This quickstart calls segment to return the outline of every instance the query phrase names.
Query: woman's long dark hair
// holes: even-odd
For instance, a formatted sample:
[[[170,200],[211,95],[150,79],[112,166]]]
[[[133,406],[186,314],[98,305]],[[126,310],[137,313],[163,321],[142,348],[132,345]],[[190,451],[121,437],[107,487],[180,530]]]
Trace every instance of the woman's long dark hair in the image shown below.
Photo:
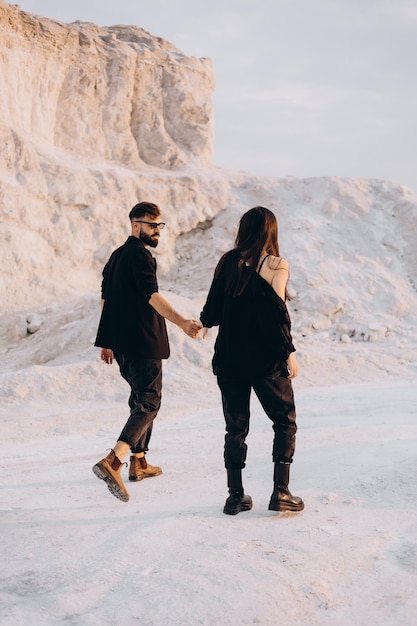
[[[252,275],[256,271],[263,251],[274,256],[279,257],[278,235],[278,226],[276,218],[273,212],[266,208],[258,206],[249,210],[241,217],[235,242],[235,250],[239,252],[239,259],[235,272],[229,278],[227,290],[235,297],[242,294]]]

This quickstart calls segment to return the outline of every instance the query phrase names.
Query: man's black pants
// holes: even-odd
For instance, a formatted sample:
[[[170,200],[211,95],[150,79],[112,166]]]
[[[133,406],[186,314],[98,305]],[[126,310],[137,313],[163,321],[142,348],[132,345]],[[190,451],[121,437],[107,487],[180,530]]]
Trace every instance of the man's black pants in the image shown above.
[[[272,453],[273,460],[291,462],[295,451],[296,415],[292,385],[288,377],[288,371],[285,363],[280,363],[269,373],[262,377],[238,378],[230,375],[218,374],[217,379],[222,396],[223,409],[226,425],[224,453],[225,468],[229,469],[245,467],[247,448],[245,441],[249,431],[250,409],[250,398],[252,387],[255,392],[266,414],[272,422],[274,434]]]
[[[114,351],[114,355],[119,366],[121,375],[128,383],[131,389],[129,400],[130,415],[118,439],[130,445],[132,452],[139,452],[146,451],[152,431],[152,424],[160,408],[162,387],[162,361],[158,359],[145,359],[123,354]]]

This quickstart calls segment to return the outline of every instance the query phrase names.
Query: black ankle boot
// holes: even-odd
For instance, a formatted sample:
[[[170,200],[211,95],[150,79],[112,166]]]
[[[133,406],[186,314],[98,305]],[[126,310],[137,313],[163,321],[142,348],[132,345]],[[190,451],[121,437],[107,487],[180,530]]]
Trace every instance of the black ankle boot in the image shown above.
[[[224,506],[223,513],[230,515],[235,515],[242,511],[246,511],[252,509],[253,503],[251,498],[249,495],[245,495],[242,483],[242,473],[241,469],[227,469],[229,496],[226,501]]]
[[[275,511],[300,511],[304,509],[304,504],[301,498],[292,495],[288,488],[289,480],[290,464],[292,463],[286,462],[276,461],[274,468],[274,489],[270,501],[268,509]]]

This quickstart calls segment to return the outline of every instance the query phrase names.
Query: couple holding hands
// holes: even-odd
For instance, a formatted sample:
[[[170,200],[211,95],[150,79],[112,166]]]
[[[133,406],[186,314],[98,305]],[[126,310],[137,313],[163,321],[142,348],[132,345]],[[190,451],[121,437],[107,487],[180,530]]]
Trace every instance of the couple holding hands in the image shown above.
[[[113,252],[103,270],[102,291],[102,311],[95,345],[101,348],[101,360],[110,365],[115,359],[131,390],[129,401],[130,415],[116,443],[107,456],[93,466],[93,473],[105,482],[111,494],[125,503],[130,499],[121,474],[125,456],[130,452],[129,481],[136,481],[163,473],[161,468],[147,464],[146,457],[154,420],[160,408],[162,384],[162,360],[169,357],[170,351],[165,319],[175,324],[192,338],[197,338],[201,331],[204,339],[210,327],[219,326],[212,364],[221,393],[225,425],[224,457],[229,495],[223,509],[225,514],[233,515],[252,509],[252,498],[243,491],[242,475],[247,453],[246,439],[249,429],[251,389],[255,392],[273,427],[272,457],[274,464],[274,486],[268,509],[275,511],[302,511],[304,502],[289,491],[289,473],[295,450],[296,416],[291,379],[298,375],[298,367],[291,335],[291,322],[286,305],[289,268],[287,261],[279,256],[277,219],[268,208],[255,207],[246,212],[240,220],[234,248],[223,255],[217,265],[207,299],[198,321],[184,318],[159,294],[156,272],[156,260],[148,249],[156,247],[165,223],[160,221],[160,209],[155,203],[141,202],[130,210],[131,234],[123,245]]]

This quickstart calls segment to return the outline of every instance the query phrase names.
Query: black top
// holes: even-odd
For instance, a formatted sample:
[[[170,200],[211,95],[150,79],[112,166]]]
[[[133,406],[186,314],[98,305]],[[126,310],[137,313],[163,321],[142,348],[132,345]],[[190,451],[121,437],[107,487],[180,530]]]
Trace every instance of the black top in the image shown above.
[[[99,347],[110,348],[125,354],[131,354],[142,358],[157,359],[167,359],[170,352],[165,320],[149,303],[150,296],[158,290],[156,271],[156,260],[146,248],[140,239],[130,236],[124,244],[113,252],[103,270],[103,277],[101,290],[104,303],[95,344]]]
[[[256,272],[250,272],[250,268],[243,266],[243,271],[251,275],[242,295],[234,297],[227,292],[227,278],[241,259],[238,250],[232,250],[224,255],[218,263],[206,302],[200,317],[202,324],[206,327],[219,326],[218,336],[216,340],[213,361],[213,370],[215,374],[222,374],[243,376],[263,375],[272,369],[277,363],[286,361],[290,353],[295,351],[291,335],[291,322],[285,302],[279,297],[271,286]]]

